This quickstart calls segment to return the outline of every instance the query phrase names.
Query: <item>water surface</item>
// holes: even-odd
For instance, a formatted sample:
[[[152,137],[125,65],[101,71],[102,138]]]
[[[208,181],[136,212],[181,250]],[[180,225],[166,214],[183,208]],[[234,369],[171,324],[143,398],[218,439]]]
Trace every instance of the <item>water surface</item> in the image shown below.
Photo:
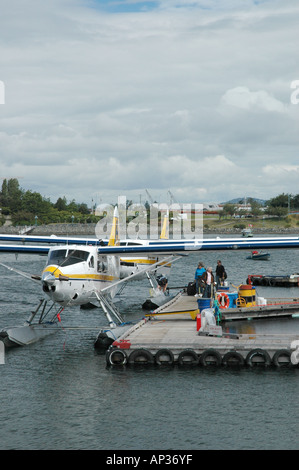
[[[299,369],[247,368],[240,369],[163,367],[107,368],[104,356],[95,351],[93,345],[98,329],[107,323],[100,310],[82,311],[76,308],[64,310],[62,317],[62,326],[83,326],[76,330],[61,329],[60,333],[30,346],[6,351],[5,365],[0,366],[0,393],[2,417],[0,449],[136,449],[140,450],[169,449],[298,449],[298,423]],[[234,285],[245,283],[248,274],[290,274],[298,271],[298,253],[294,250],[277,250],[272,253],[270,262],[246,260],[247,252],[230,252],[193,254],[179,261],[172,270],[170,286],[186,285],[193,277],[197,263],[201,261],[215,269],[217,258],[221,259],[228,273],[228,280]],[[0,305],[0,327],[22,324],[42,296],[39,286],[0,266],[1,280]],[[148,283],[135,281],[124,293],[120,306],[127,321],[140,319],[143,314],[141,305],[149,293]],[[231,328],[248,328],[260,331],[283,332],[299,331],[299,319],[265,320],[236,322]],[[41,273],[46,258],[19,254],[17,259],[12,255],[1,255],[1,261],[29,273]],[[299,288],[265,288],[257,288],[258,295],[282,297],[299,296]]]

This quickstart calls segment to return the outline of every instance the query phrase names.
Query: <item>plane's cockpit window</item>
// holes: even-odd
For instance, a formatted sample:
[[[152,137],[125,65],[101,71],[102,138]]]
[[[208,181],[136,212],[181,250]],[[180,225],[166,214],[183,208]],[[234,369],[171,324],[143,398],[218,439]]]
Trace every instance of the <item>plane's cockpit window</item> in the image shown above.
[[[63,264],[65,266],[75,264],[80,262],[87,261],[88,258],[90,253],[88,251],[78,250],[72,250],[70,249],[68,253],[68,254],[67,258]]]
[[[79,250],[75,250],[69,249],[67,253],[67,250],[55,250],[50,253],[48,263],[51,264],[55,264],[59,266],[66,266],[74,264],[85,261],[87,261],[88,257],[90,253],[87,251]]]
[[[67,251],[66,249],[63,249],[59,250],[55,250],[49,253],[48,264],[51,264],[60,265],[64,262],[66,257]]]

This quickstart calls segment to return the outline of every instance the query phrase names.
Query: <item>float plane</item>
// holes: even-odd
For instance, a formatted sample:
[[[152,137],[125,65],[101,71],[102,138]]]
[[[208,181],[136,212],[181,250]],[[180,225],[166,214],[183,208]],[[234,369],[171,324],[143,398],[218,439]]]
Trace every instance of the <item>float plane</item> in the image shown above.
[[[152,240],[120,241],[118,237],[118,212],[116,206],[109,241],[85,238],[40,237],[17,235],[0,235],[0,240],[7,243],[0,244],[0,252],[44,254],[48,256],[46,266],[40,275],[30,275],[12,268],[2,263],[1,265],[41,284],[43,292],[60,309],[55,314],[52,321],[59,319],[61,311],[68,306],[81,306],[96,303],[101,306],[107,318],[110,327],[115,327],[124,323],[121,315],[115,307],[112,301],[120,287],[125,283],[142,275],[149,276],[151,272],[162,266],[170,265],[173,261],[190,252],[199,251],[270,249],[284,249],[299,248],[299,237],[232,238],[227,238],[176,240],[165,237],[158,240]],[[44,320],[46,316],[45,305],[41,302],[36,311],[31,314],[24,326],[6,330],[0,335],[2,339],[9,333],[11,340],[17,344],[26,344],[43,337],[46,324]],[[129,258],[140,261],[134,264],[134,270],[121,275],[121,261],[128,262]],[[33,321],[39,311],[41,315],[37,327],[34,326]],[[20,242],[14,245],[10,242]],[[141,267],[142,262],[146,267]]]
[[[120,241],[118,235],[118,212],[116,207],[114,213],[111,232],[109,240],[84,239],[80,238],[39,237],[10,235],[0,235],[1,241],[10,242],[0,245],[0,252],[13,253],[21,253],[47,255],[47,261],[45,267],[40,275],[30,275],[0,262],[0,265],[25,277],[41,284],[43,292],[53,303],[50,309],[54,305],[58,306],[58,310],[54,315],[54,319],[60,319],[60,314],[65,307],[78,306],[86,307],[101,305],[111,329],[124,323],[121,315],[115,306],[113,300],[118,290],[130,280],[147,276],[158,295],[165,295],[158,282],[152,273],[160,269],[170,270],[171,263],[182,256],[162,255],[131,257],[121,257],[117,255],[101,254],[99,249],[103,246],[119,246],[123,245],[136,247],[141,245],[145,242],[141,240],[131,241]],[[49,312],[45,310],[45,305],[42,301],[34,313],[30,314],[25,326],[10,329],[10,335],[14,342],[20,344],[31,342],[38,336],[46,336],[45,328],[46,324],[45,319]],[[33,325],[33,320],[40,312],[42,321],[38,322],[39,332]],[[11,244],[11,241],[21,242],[17,245]],[[162,235],[166,233],[163,227]],[[50,325],[52,327],[53,319]]]

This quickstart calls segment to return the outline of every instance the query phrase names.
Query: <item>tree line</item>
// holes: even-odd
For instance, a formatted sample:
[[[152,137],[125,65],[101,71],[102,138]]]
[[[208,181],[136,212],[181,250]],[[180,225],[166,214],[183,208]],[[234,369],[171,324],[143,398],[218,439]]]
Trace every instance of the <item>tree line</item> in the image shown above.
[[[40,193],[29,190],[22,189],[17,178],[3,180],[0,196],[0,206],[1,210],[0,223],[3,224],[6,216],[10,215],[13,225],[27,225],[57,223],[96,223],[100,218],[94,215],[86,203],[78,203],[73,200],[68,202],[65,196],[59,197],[55,203],[52,203],[49,198],[43,197]],[[251,198],[247,199],[251,206],[251,210],[250,214],[255,218],[264,214],[271,216],[285,217],[291,210],[299,210],[299,194],[295,195],[285,194],[283,193],[275,197],[266,201],[266,207]],[[222,211],[219,213],[219,217],[233,216],[236,212],[236,204],[225,204]],[[238,215],[248,215],[247,211],[238,211]]]
[[[2,225],[5,222],[6,216],[10,215],[13,225],[27,225],[57,223],[87,223],[96,222],[100,219],[92,214],[90,208],[84,203],[78,203],[73,200],[68,202],[65,196],[59,197],[54,204],[47,198],[43,197],[40,193],[29,190],[25,190],[20,187],[18,179],[13,178],[3,180],[0,196],[0,202],[1,214],[0,221]]]
[[[295,195],[287,194],[283,193],[279,195],[266,201],[265,206],[252,198],[248,198],[247,202],[250,204],[251,208],[250,212],[244,209],[236,211],[236,204],[230,204],[228,203],[224,205],[223,210],[219,215],[221,214],[222,217],[233,216],[237,214],[243,216],[258,217],[264,215],[279,217],[280,218],[285,217],[292,211],[299,211],[299,194]],[[241,199],[240,204],[244,203]]]

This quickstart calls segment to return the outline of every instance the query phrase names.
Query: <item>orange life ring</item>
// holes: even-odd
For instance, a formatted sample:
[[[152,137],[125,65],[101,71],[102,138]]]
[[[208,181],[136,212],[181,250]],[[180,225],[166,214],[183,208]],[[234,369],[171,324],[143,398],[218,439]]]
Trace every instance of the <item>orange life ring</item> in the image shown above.
[[[223,309],[228,308],[229,306],[230,301],[229,296],[225,293],[223,292],[218,294],[217,298],[219,305],[220,308]]]

